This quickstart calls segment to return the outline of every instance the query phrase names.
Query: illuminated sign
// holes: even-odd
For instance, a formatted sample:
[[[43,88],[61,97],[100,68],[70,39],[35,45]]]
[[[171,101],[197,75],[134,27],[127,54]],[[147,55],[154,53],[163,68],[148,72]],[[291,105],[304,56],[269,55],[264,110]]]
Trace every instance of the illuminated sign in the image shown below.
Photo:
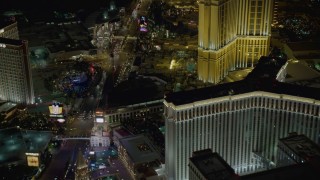
[[[24,153],[28,156],[39,156],[39,154],[37,153]]]
[[[59,121],[57,122],[61,123],[65,122],[65,119],[60,118],[56,120]]]
[[[97,117],[96,120],[96,122],[101,123],[105,122],[104,121],[104,119],[100,117]]]
[[[27,156],[27,162],[28,166],[37,167],[39,167],[39,157],[37,156]]]
[[[61,114],[50,114],[50,117],[61,118],[65,117]]]
[[[49,107],[51,114],[61,114],[62,112],[62,107],[59,107],[59,105],[52,105],[51,108]]]
[[[61,104],[57,102],[54,102],[50,107],[49,105],[50,117],[63,117],[62,112],[63,114],[63,109]]]
[[[103,116],[103,112],[100,111],[96,111],[95,114],[97,116]]]

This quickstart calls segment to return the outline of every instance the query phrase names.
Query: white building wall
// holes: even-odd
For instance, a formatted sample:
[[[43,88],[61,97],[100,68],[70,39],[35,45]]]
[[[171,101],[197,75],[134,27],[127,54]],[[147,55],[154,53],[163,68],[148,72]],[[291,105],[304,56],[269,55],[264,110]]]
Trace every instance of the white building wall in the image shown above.
[[[110,137],[105,137],[95,136],[91,136],[90,141],[91,148],[92,147],[106,147],[110,146]]]
[[[317,142],[320,132],[319,101],[298,97],[261,92],[253,92],[251,93],[207,100],[197,102],[190,104],[178,106],[165,102],[166,132],[166,172],[169,179],[179,180],[182,179],[188,179],[188,163],[193,151],[209,148],[218,153],[235,169],[236,173],[243,174],[255,171],[264,167],[253,158],[253,152],[258,153],[270,160],[275,162],[277,142],[279,138],[284,137],[290,132],[296,132],[299,134],[304,134],[312,140]]]

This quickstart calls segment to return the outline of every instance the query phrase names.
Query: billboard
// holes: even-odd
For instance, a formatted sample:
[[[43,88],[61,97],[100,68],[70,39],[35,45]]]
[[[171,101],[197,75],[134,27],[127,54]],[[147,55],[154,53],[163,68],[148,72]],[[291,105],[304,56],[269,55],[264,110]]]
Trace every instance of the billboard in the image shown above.
[[[53,102],[52,105],[49,106],[50,117],[63,117],[63,108],[61,103],[57,102]]]
[[[103,123],[104,121],[103,117],[96,117],[96,122],[99,123]]]
[[[64,123],[65,121],[65,119],[61,118],[60,118],[56,120],[60,123]]]
[[[28,166],[37,167],[39,167],[39,154],[37,153],[26,153],[27,158],[27,162]]]

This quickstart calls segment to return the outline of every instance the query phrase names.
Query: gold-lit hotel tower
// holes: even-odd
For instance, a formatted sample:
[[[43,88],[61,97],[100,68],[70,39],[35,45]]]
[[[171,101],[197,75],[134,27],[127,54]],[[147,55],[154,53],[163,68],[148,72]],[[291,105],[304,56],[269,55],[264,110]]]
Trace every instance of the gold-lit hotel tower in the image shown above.
[[[230,70],[234,70],[240,68],[252,67],[257,60],[263,55],[267,55],[269,50],[271,25],[273,4],[273,0],[199,0],[199,10],[198,61],[198,75],[199,79],[205,82],[218,83],[227,75]]]

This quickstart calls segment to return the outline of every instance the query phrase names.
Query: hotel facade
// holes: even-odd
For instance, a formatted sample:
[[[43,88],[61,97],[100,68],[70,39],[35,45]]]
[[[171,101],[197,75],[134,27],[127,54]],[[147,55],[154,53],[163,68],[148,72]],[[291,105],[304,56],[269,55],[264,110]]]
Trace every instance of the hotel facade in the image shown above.
[[[28,42],[23,40],[19,40],[18,30],[17,27],[17,22],[11,24],[3,26],[1,24],[2,29],[0,29],[0,92],[0,99],[17,103],[22,104],[34,104],[34,94],[32,78],[31,69],[28,55]]]
[[[17,23],[18,22],[14,22],[12,23],[4,23],[1,25],[0,23],[0,37],[11,39],[15,39],[18,40],[19,38]]]
[[[279,139],[285,137],[291,132],[295,132],[305,135],[316,143],[320,143],[320,101],[319,88],[314,88],[290,84],[280,81],[286,81],[281,77],[285,75],[287,64],[287,59],[276,58],[273,55],[268,57],[261,57],[255,68],[244,80],[198,89],[167,94],[164,103],[164,111],[166,131],[165,138],[165,161],[167,178],[173,180],[179,179],[180,180],[189,179],[188,174],[188,161],[194,151],[205,149],[209,149],[220,154],[226,161],[238,174],[242,175],[268,169],[277,165],[277,147]]]
[[[167,174],[169,179],[188,179],[188,160],[191,156],[193,151],[209,148],[218,153],[240,174],[253,172],[259,169],[263,169],[264,165],[258,160],[253,158],[255,154],[261,156],[271,161],[275,161],[278,139],[286,136],[290,132],[296,132],[304,134],[317,143],[320,133],[320,101],[315,99],[303,98],[295,96],[258,91],[243,94],[226,96],[204,100],[182,105],[176,105],[171,102],[165,101],[166,133],[166,166]]]
[[[273,0],[200,0],[199,3],[198,50],[198,78],[203,81],[217,84],[227,75],[229,71],[241,68],[253,67],[253,66],[261,56],[267,55],[269,51],[273,5]]]

